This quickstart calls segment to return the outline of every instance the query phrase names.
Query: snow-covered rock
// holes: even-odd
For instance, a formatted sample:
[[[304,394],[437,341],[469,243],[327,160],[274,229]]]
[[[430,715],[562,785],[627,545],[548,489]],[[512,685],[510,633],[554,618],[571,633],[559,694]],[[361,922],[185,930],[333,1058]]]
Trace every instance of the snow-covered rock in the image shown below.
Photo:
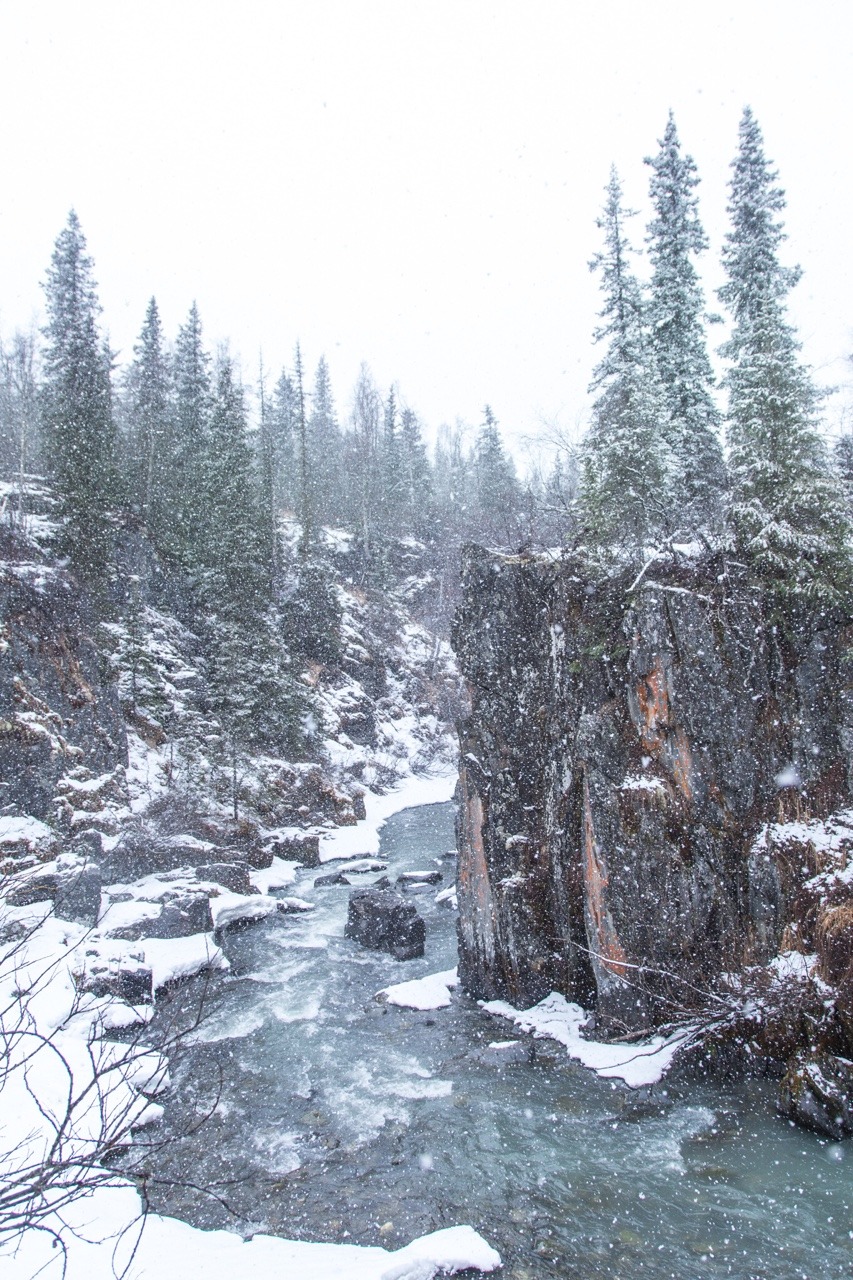
[[[447,1007],[451,1002],[450,991],[458,986],[458,974],[456,968],[417,979],[391,985],[377,993],[377,999],[386,1003],[412,1009],[426,1011]]]

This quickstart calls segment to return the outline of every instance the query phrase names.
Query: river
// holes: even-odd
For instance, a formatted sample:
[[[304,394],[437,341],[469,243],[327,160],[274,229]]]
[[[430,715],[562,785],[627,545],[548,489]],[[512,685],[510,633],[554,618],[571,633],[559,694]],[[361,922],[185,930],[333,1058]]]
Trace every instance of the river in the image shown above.
[[[305,871],[291,890],[317,904],[311,916],[280,918],[228,938],[232,973],[208,992],[204,1022],[176,1066],[165,1134],[179,1134],[218,1097],[214,1114],[193,1133],[164,1145],[152,1159],[151,1195],[155,1207],[201,1225],[398,1248],[414,1236],[454,1223],[469,1222],[499,1250],[512,1280],[735,1277],[739,1280],[812,1280],[853,1274],[853,1146],[829,1142],[793,1127],[774,1114],[775,1082],[691,1083],[673,1078],[638,1092],[589,1073],[548,1042],[529,1042],[457,992],[449,1008],[420,1013],[377,1002],[374,994],[389,984],[454,967],[456,946],[455,913],[434,900],[440,885],[415,895],[427,926],[426,957],[402,964],[344,940],[347,886],[312,888],[317,871]],[[434,803],[398,813],[383,827],[380,850],[392,879],[403,870],[442,869],[445,887],[452,882],[453,806]],[[508,1051],[488,1046],[518,1039]]]

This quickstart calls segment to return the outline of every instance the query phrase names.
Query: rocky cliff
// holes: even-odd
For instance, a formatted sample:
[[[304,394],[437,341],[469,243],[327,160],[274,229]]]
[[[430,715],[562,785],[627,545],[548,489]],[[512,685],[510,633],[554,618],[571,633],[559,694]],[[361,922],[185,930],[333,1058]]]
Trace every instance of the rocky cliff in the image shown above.
[[[827,840],[824,820],[850,802],[853,740],[853,671],[848,660],[853,634],[839,619],[814,618],[795,627],[774,621],[768,603],[718,563],[671,562],[637,581],[592,582],[571,559],[552,556],[505,556],[469,547],[464,564],[464,592],[453,641],[470,693],[470,714],[461,727],[459,921],[461,978],[469,993],[527,1006],[554,989],[594,1010],[599,1033],[621,1034],[664,1023],[700,1002],[722,978],[768,962],[784,947],[807,951],[826,931],[827,899],[811,893],[817,875],[843,877],[844,840]],[[847,954],[851,943],[835,930],[836,952]]]
[[[93,776],[110,774],[127,764],[125,728],[113,682],[105,678],[105,664],[92,638],[93,624],[75,580],[56,562],[50,562],[33,541],[20,537],[0,523],[0,808],[11,804],[36,818],[51,820],[56,816],[57,792],[82,791]]]

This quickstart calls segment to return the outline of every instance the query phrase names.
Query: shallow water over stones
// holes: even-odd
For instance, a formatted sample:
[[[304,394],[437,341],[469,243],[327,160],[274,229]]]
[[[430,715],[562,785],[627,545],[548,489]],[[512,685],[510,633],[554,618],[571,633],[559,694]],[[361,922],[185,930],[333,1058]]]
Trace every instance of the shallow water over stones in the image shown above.
[[[428,926],[425,958],[402,964],[343,939],[349,890],[344,884],[313,888],[314,872],[301,873],[292,891],[318,904],[312,916],[277,918],[228,939],[233,974],[208,992],[206,1016],[192,1046],[174,1068],[175,1085],[165,1130],[177,1132],[219,1097],[214,1115],[197,1132],[151,1155],[154,1207],[203,1225],[396,1247],[434,1228],[468,1221],[499,1249],[513,1280],[728,1277],[756,1280],[850,1276],[853,1258],[853,1146],[827,1142],[790,1126],[774,1115],[775,1082],[750,1082],[726,1087],[669,1082],[636,1092],[590,1074],[548,1043],[526,1041],[457,992],[449,1008],[419,1013],[378,1003],[374,994],[386,985],[453,967],[455,959],[455,913],[434,899],[453,879],[454,863],[439,857],[453,845],[453,806],[432,804],[398,814],[384,827],[381,853],[392,881],[402,872],[442,869],[445,881],[411,893]],[[497,1050],[489,1045],[514,1040],[516,1046]]]

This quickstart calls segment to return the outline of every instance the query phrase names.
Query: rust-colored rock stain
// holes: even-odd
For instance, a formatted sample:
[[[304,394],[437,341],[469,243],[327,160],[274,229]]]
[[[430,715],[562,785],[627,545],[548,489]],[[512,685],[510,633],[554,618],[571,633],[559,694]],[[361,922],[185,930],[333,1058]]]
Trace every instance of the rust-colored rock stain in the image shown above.
[[[484,813],[482,800],[479,794],[469,788],[466,769],[461,770],[462,797],[462,855],[459,860],[458,873],[458,886],[461,896],[470,906],[470,913],[466,911],[468,928],[474,933],[486,954],[490,957],[494,954],[494,907],[483,838]]]
[[[585,778],[584,786],[583,840],[584,844],[584,872],[585,892],[588,920],[591,924],[594,937],[589,939],[591,949],[596,953],[594,958],[600,961],[609,972],[621,977],[627,974],[626,957],[606,905],[606,893],[608,878],[599,858],[592,818],[588,785]]]
[[[655,665],[636,685],[636,699],[640,717],[640,732],[643,749],[650,755],[663,758],[677,788],[688,803],[693,802],[693,789],[691,778],[693,765],[692,754],[686,734],[681,726],[672,729],[670,714],[670,698],[666,672],[660,662],[656,661]]]

